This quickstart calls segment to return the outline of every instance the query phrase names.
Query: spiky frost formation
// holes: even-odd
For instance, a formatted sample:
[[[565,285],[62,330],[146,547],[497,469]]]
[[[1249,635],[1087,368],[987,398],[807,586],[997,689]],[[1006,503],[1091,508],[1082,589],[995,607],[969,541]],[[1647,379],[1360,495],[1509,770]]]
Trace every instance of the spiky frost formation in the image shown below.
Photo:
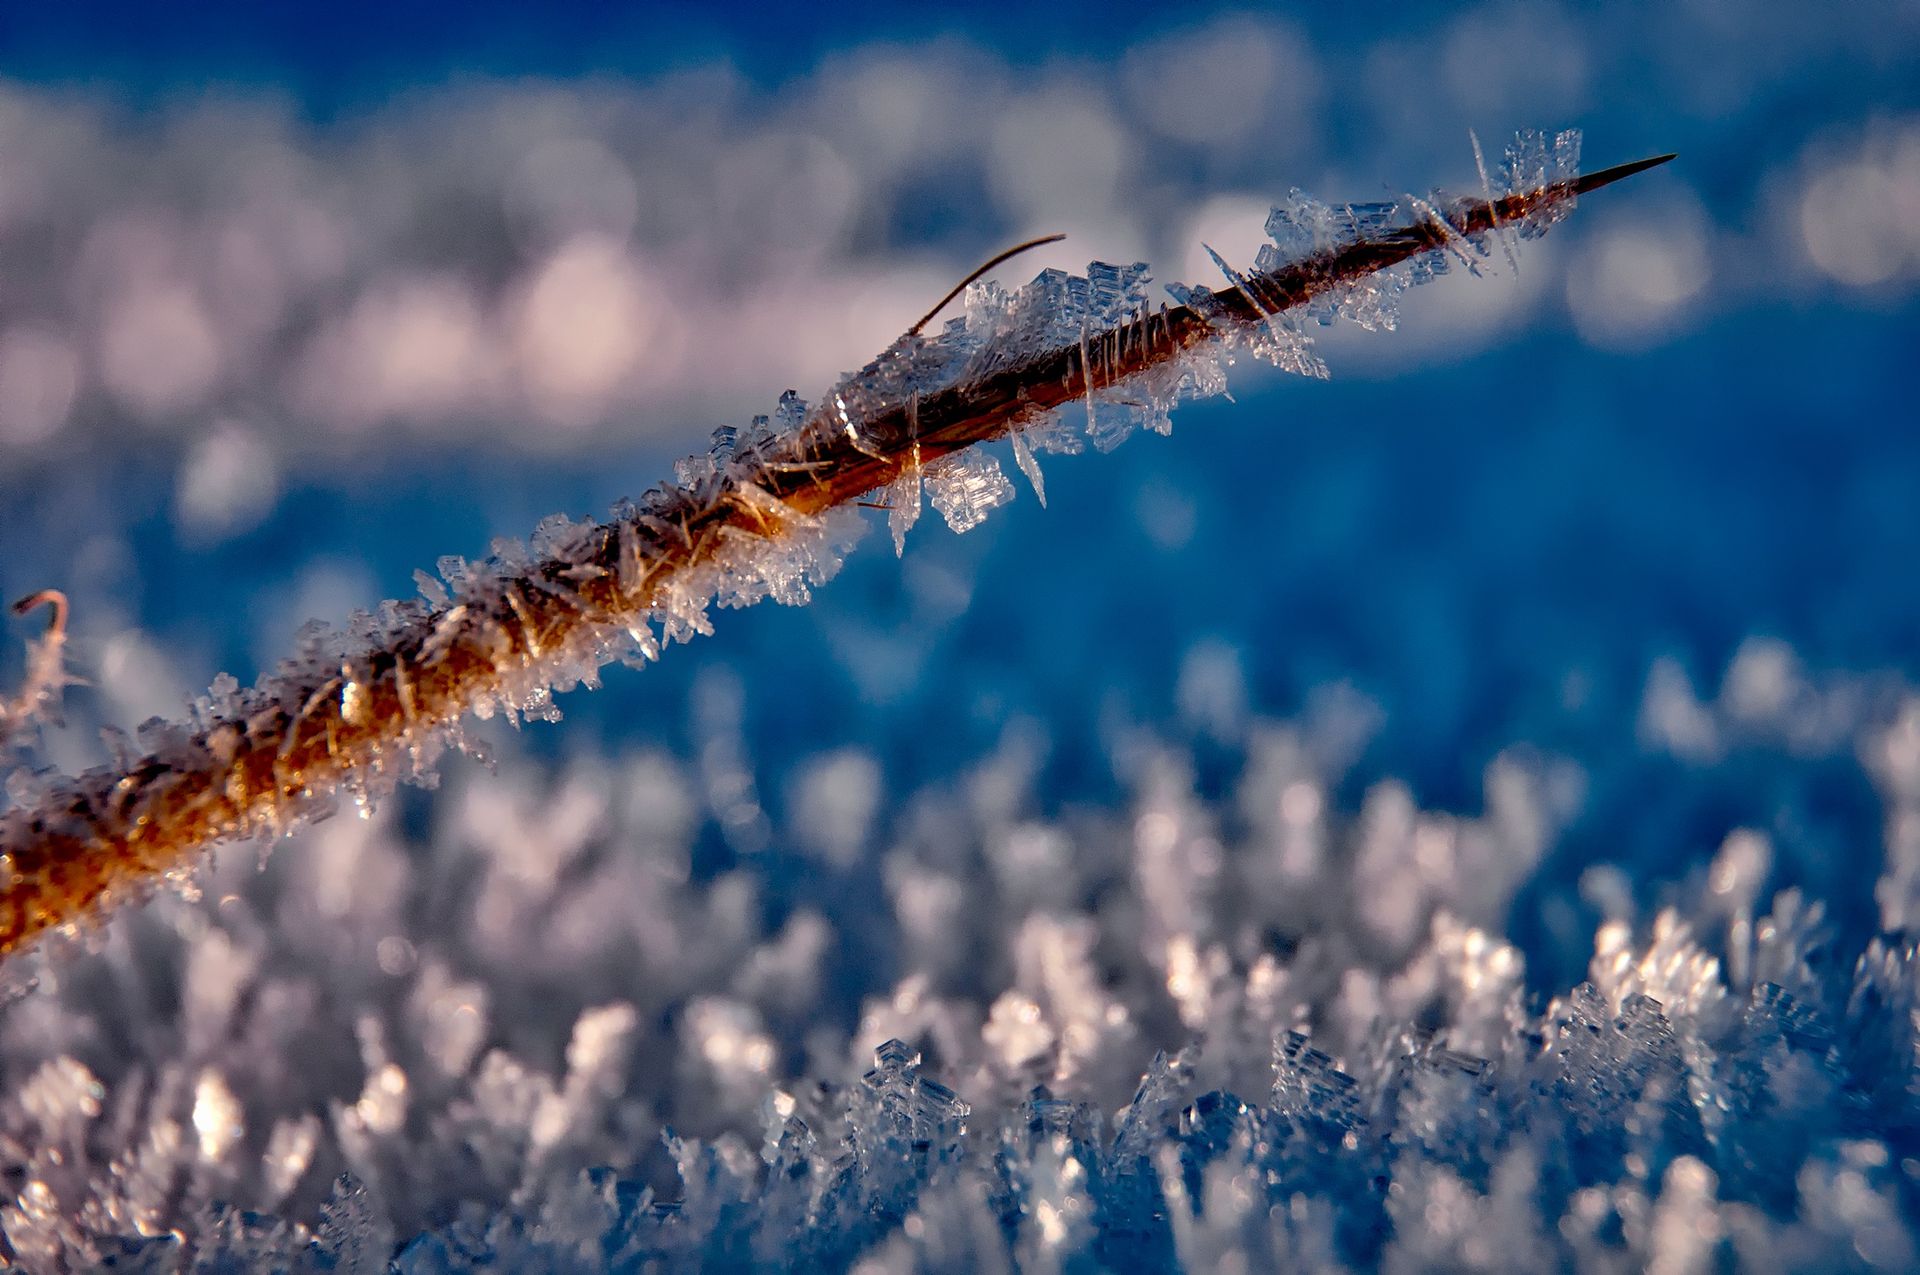
[[[1082,279],[1051,270],[1011,295],[987,286],[969,291],[967,315],[930,340],[911,332],[811,408],[789,393],[774,421],[758,419],[744,437],[723,429],[707,455],[681,462],[675,476],[601,524],[549,519],[528,549],[503,543],[484,565],[444,560],[441,581],[423,580],[424,601],[391,602],[336,634],[315,631],[302,652],[248,690],[218,686],[186,723],[150,722],[120,762],[82,776],[16,784],[17,806],[0,816],[0,957],[28,948],[49,931],[74,932],[116,900],[193,869],[201,852],[221,842],[285,830],[346,794],[364,804],[396,781],[427,776],[467,714],[553,715],[552,694],[592,682],[610,659],[654,657],[661,643],[708,631],[707,606],[800,601],[834,569],[859,520],[848,506],[871,491],[888,490],[902,538],[925,494],[957,531],[973,527],[1013,491],[997,462],[966,449],[1026,429],[1015,458],[1037,484],[1036,451],[1078,446],[1050,417],[1067,402],[1082,401],[1093,446],[1109,449],[1140,424],[1163,430],[1174,402],[1221,389],[1221,363],[1244,350],[1296,371],[1321,371],[1302,325],[1346,314],[1370,326],[1389,325],[1398,291],[1457,262],[1473,267],[1509,229],[1538,234],[1582,193],[1660,161],[1577,177],[1578,134],[1523,135],[1510,150],[1503,194],[1333,208],[1298,196],[1268,224],[1277,240],[1247,276],[1230,270],[1228,290],[1176,289],[1177,307],[1149,307],[1144,266],[1093,265]]]
[[[1917,850],[1905,820],[1889,817],[1879,891],[1886,934],[1848,948],[1800,890],[1783,889],[1767,837],[1742,830],[1642,910],[1598,868],[1556,884],[1550,857],[1587,788],[1572,765],[1520,748],[1491,763],[1477,814],[1426,810],[1388,779],[1347,809],[1335,797],[1373,717],[1363,702],[1331,696],[1308,719],[1236,728],[1237,783],[1207,798],[1177,741],[1120,736],[1110,758],[1131,796],[1109,811],[1051,811],[1037,793],[1042,741],[1020,732],[955,781],[885,800],[882,763],[844,752],[799,765],[794,817],[754,859],[718,876],[688,870],[703,827],[728,812],[665,756],[579,761],[547,778],[523,763],[496,780],[459,770],[420,840],[383,814],[304,832],[261,873],[245,855],[220,864],[197,903],[172,897],[114,921],[104,946],[10,1009],[0,1041],[0,1226],[22,1268],[386,1270],[405,1272],[819,1267],[876,1270],[1215,1269],[1912,1269],[1920,1124],[1915,1078],[1920,959],[1908,938]],[[1920,804],[1920,695],[1876,681],[1817,684],[1756,644],[1693,718],[1726,748],[1803,765],[1858,757],[1890,814]],[[1502,924],[1519,890],[1541,890],[1546,913],[1600,918],[1567,937],[1586,946],[1586,981],[1542,995]],[[1670,720],[1684,692],[1660,670],[1647,682],[1647,721]],[[1718,762],[1694,758],[1681,773],[1707,785]]]

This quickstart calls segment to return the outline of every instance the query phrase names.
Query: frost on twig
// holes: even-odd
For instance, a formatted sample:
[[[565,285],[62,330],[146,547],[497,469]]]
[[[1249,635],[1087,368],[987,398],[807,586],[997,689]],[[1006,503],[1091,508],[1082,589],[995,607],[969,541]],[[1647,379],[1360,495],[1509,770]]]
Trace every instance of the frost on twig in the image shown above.
[[[675,476],[596,523],[549,518],[527,546],[500,541],[484,563],[443,558],[438,580],[422,576],[421,599],[390,602],[338,632],[312,631],[297,655],[244,691],[228,680],[185,721],[142,728],[136,759],[55,783],[35,801],[0,814],[0,956],[20,950],[52,930],[70,931],[117,900],[193,867],[205,848],[221,841],[285,831],[316,807],[345,797],[365,802],[399,781],[427,776],[468,715],[555,718],[554,693],[593,684],[605,663],[656,659],[663,644],[711,631],[710,606],[806,602],[865,525],[857,506],[871,493],[887,490],[896,540],[903,541],[926,497],[957,531],[972,527],[1014,493],[998,462],[967,450],[1012,435],[1017,467],[1041,491],[1038,454],[1112,449],[1139,426],[1166,433],[1173,404],[1222,391],[1225,365],[1244,353],[1299,371],[1319,371],[1304,328],[1342,318],[1389,328],[1400,291],[1459,262],[1484,259],[1496,229],[1538,234],[1582,193],[1658,163],[1657,159],[1584,177],[1576,175],[1577,134],[1523,135],[1510,151],[1502,191],[1339,207],[1295,198],[1267,224],[1276,241],[1224,291],[1169,287],[1177,305],[1153,307],[1145,265],[1092,265],[1084,277],[1051,270],[1012,293],[986,283],[967,288],[964,313],[931,336],[911,329],[866,367],[841,379],[814,408],[789,391],[773,413],[675,466]]]
[[[43,606],[50,608],[49,624],[41,635],[26,642],[26,672],[15,694],[0,698],[0,753],[16,745],[26,729],[57,716],[62,689],[75,680],[67,674],[64,656],[68,613],[68,600],[59,590],[47,589],[18,600],[11,609],[17,614],[26,615]]]

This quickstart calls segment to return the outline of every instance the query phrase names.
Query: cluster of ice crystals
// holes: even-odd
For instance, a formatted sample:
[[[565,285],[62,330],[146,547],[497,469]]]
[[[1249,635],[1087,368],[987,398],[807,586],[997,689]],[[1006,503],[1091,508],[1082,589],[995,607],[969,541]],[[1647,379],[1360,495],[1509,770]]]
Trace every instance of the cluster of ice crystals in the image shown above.
[[[684,642],[714,632],[709,607],[741,608],[769,599],[787,605],[804,605],[812,598],[811,590],[834,577],[866,525],[854,510],[836,509],[819,516],[804,516],[762,494],[757,495],[768,522],[781,528],[778,535],[764,536],[729,528],[722,533],[722,546],[707,560],[672,573],[658,584],[646,619],[660,626],[660,643]],[[650,656],[658,650],[642,620],[630,636],[643,653]],[[756,501],[755,488],[741,488],[740,499]]]
[[[1242,351],[1301,375],[1325,378],[1329,368],[1314,350],[1310,329],[1344,318],[1372,331],[1396,326],[1399,297],[1409,285],[1445,271],[1451,257],[1475,269],[1501,227],[1467,234],[1451,228],[1447,244],[1400,265],[1355,278],[1335,277],[1323,262],[1331,253],[1423,222],[1452,228],[1443,200],[1330,205],[1294,190],[1267,220],[1269,238],[1247,275],[1214,254],[1227,281],[1260,306],[1269,295],[1259,279],[1276,271],[1295,270],[1313,286],[1308,302],[1267,313],[1250,330],[1239,322],[1221,322],[1219,336],[1110,382],[1101,378],[1118,331],[1152,314],[1147,265],[1092,262],[1083,276],[1048,269],[1017,290],[982,281],[965,289],[962,314],[931,335],[908,332],[866,366],[843,377],[814,411],[789,391],[772,418],[759,417],[745,434],[719,430],[707,455],[687,458],[676,471],[679,483],[694,489],[728,475],[749,480],[757,448],[810,422],[827,427],[865,455],[891,454],[901,466],[883,494],[891,536],[899,553],[928,495],[957,532],[971,528],[1011,493],[995,461],[967,454],[921,465],[915,411],[920,401],[1065,351],[1088,381],[1078,407],[1025,413],[1009,424],[1013,457],[1043,503],[1046,495],[1037,453],[1079,451],[1083,438],[1100,452],[1112,451],[1140,428],[1168,434],[1175,404],[1225,392],[1224,367]],[[1565,132],[1550,142],[1526,133],[1511,148],[1501,190],[1484,180],[1485,198],[1531,191],[1576,173],[1579,135]],[[1172,284],[1166,291],[1205,318],[1225,318],[1218,301],[1206,288]],[[670,619],[674,634],[703,631],[697,616]],[[1069,412],[1084,415],[1084,430],[1066,424]],[[1528,223],[1533,234],[1548,222],[1544,211]],[[908,423],[903,437],[896,422],[904,407]]]
[[[964,328],[949,329],[957,336],[963,332],[972,357],[964,366],[964,375],[976,377],[1046,352],[1067,348],[1144,314],[1149,306],[1149,270],[1145,263],[1118,265],[1095,261],[1082,276],[1055,269],[1044,270],[1029,284],[1009,292],[992,283],[975,284],[966,291]]]
[[[896,405],[914,394],[924,395],[991,376],[1043,355],[1077,350],[1080,368],[1102,366],[1097,342],[1116,328],[1144,317],[1151,309],[1146,264],[1117,265],[1095,261],[1082,276],[1058,270],[1042,271],[1031,283],[1010,291],[990,282],[971,285],[964,296],[964,313],[934,338],[905,337],[871,366],[846,378],[835,393],[856,436],[866,407]],[[1085,430],[1099,450],[1111,450],[1145,420],[1165,433],[1164,416],[1173,399],[1149,388],[1138,375],[1110,385],[1096,376],[1083,404],[1073,410],[1085,413]],[[1030,454],[1020,465],[1031,476]],[[1064,440],[1051,450],[1070,450]],[[1034,443],[1016,445],[1031,453]]]
[[[701,697],[701,761],[580,759],[548,778],[529,762],[477,783],[457,773],[422,830],[381,814],[312,828],[260,872],[237,856],[205,875],[199,899],[167,898],[113,925],[98,950],[52,968],[40,992],[12,1003],[0,1042],[0,1223],[7,1260],[24,1269],[475,1271],[735,1267],[1117,1269],[1713,1268],[1906,1269],[1920,1259],[1920,954],[1900,931],[1851,950],[1800,888],[1777,889],[1785,848],[1743,829],[1642,900],[1618,869],[1550,876],[1558,835],[1588,795],[1562,763],[1518,751],[1492,763],[1477,810],[1431,811],[1390,780],[1351,803],[1340,797],[1375,716],[1349,698],[1329,698],[1292,725],[1206,712],[1208,750],[1239,750],[1240,778],[1222,791],[1175,741],[1116,737],[1112,760],[1130,795],[1115,808],[1051,812],[1033,796],[1044,749],[1020,732],[956,780],[889,800],[881,760],[843,749],[797,765],[791,815],[769,819],[724,686]],[[1781,716],[1855,706],[1833,758],[1858,758],[1888,804],[1882,896],[1906,897],[1920,720],[1904,687],[1763,677],[1750,651],[1728,676],[1746,755],[1804,756]],[[1587,980],[1547,995],[1502,927],[1528,888],[1577,947]],[[713,834],[755,848],[726,869],[695,870],[695,846]]]
[[[1521,194],[1563,182],[1570,182],[1579,176],[1582,135],[1579,130],[1565,130],[1550,135],[1537,130],[1522,130],[1507,147],[1502,168],[1502,188],[1495,190],[1496,195]],[[1519,225],[1519,234],[1524,238],[1538,237],[1571,212],[1576,203],[1572,197],[1543,206]]]
[[[1226,344],[1288,371],[1318,379],[1328,376],[1327,366],[1314,351],[1310,329],[1345,319],[1369,331],[1396,328],[1401,297],[1407,288],[1446,273],[1456,264],[1476,274],[1497,243],[1511,266],[1518,267],[1511,237],[1536,238],[1574,206],[1571,194],[1538,203],[1512,226],[1495,213],[1490,227],[1468,227],[1460,220],[1462,204],[1443,194],[1376,203],[1328,204],[1295,189],[1271,211],[1266,227],[1270,242],[1262,246],[1248,274],[1208,250],[1227,282],[1265,309],[1269,304],[1258,280],[1275,272],[1290,271],[1314,290],[1306,304],[1266,313],[1256,327],[1233,336]],[[1530,195],[1579,176],[1580,132],[1570,129],[1550,136],[1533,131],[1521,132],[1509,147],[1497,180],[1487,170],[1476,138],[1474,155],[1481,165],[1481,197],[1490,204],[1508,195]],[[1402,263],[1355,278],[1335,277],[1324,265],[1338,252],[1357,243],[1378,239],[1418,223],[1440,228],[1443,244]],[[1169,289],[1177,301],[1206,316],[1218,312],[1218,302],[1207,288],[1172,285]]]
[[[1262,246],[1255,260],[1256,271],[1265,272],[1377,237],[1405,223],[1406,210],[1402,203],[1373,203],[1330,205],[1294,188],[1286,201],[1273,207],[1265,228],[1270,242]],[[1328,327],[1342,317],[1369,331],[1392,330],[1397,326],[1399,300],[1409,283],[1409,270],[1396,266],[1322,292],[1308,303],[1299,317]]]
[[[989,513],[1013,498],[1014,490],[996,458],[976,449],[945,456],[927,468],[925,478],[928,499],[954,532],[963,534],[983,522]]]
[[[1257,280],[1237,269],[1209,247],[1208,253],[1229,284],[1251,300],[1262,313],[1261,321],[1252,331],[1239,334],[1234,341],[1253,356],[1291,373],[1317,379],[1326,379],[1330,374],[1326,364],[1314,351],[1312,338],[1307,329],[1308,315],[1298,307],[1282,310],[1271,309]],[[1199,290],[1183,290],[1175,295],[1205,312],[1212,303],[1209,294]]]
[[[1226,390],[1225,367],[1232,357],[1225,343],[1218,342],[1199,345],[1111,387],[1097,388],[1090,400],[1090,416],[1087,433],[1096,451],[1110,452],[1140,428],[1166,437],[1172,431],[1171,410],[1181,402],[1223,394]]]
[[[1259,279],[1291,268],[1315,290],[1306,304],[1266,314],[1252,331],[1239,334],[1228,344],[1281,368],[1308,377],[1326,378],[1329,369],[1314,351],[1310,329],[1345,319],[1367,330],[1390,330],[1397,326],[1400,298],[1407,288],[1447,272],[1454,263],[1476,273],[1497,242],[1513,265],[1510,231],[1525,237],[1539,236],[1572,208],[1572,196],[1541,203],[1513,228],[1495,216],[1492,227],[1470,231],[1456,223],[1456,202],[1441,194],[1377,203],[1329,204],[1295,189],[1273,208],[1266,225],[1269,242],[1260,248],[1249,274],[1208,250],[1227,282],[1263,308],[1267,305]],[[1497,183],[1481,162],[1482,196],[1489,203],[1508,195],[1527,195],[1578,176],[1580,133],[1573,129],[1550,136],[1533,131],[1521,132],[1509,147]],[[1440,226],[1445,243],[1402,264],[1354,278],[1335,278],[1321,265],[1343,249],[1419,223]],[[1172,285],[1174,298],[1204,315],[1217,313],[1218,302],[1207,288]]]

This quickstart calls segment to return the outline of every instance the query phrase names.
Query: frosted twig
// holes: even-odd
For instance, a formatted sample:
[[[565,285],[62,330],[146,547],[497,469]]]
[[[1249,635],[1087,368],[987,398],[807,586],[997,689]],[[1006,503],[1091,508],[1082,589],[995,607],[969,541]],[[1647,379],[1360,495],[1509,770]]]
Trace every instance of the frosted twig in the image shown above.
[[[709,630],[708,602],[797,601],[833,566],[832,550],[857,502],[904,479],[917,513],[923,468],[936,505],[969,525],[1012,491],[990,458],[942,464],[968,448],[1049,419],[1061,405],[1135,385],[1156,410],[1192,393],[1187,361],[1203,348],[1243,339],[1276,314],[1349,292],[1370,276],[1503,225],[1549,220],[1576,196],[1665,161],[1666,156],[1490,198],[1457,200],[1443,217],[1419,214],[1400,226],[1363,225],[1330,246],[1241,276],[1240,285],[1157,310],[1134,305],[1129,293],[1145,272],[1095,265],[1085,280],[1047,271],[1020,293],[982,297],[986,317],[930,340],[910,331],[869,367],[843,380],[814,412],[788,394],[771,428],[759,422],[728,451],[684,462],[677,476],[598,524],[550,520],[535,534],[533,555],[510,546],[481,566],[442,565],[449,588],[360,619],[351,633],[319,642],[249,690],[217,698],[189,724],[142,733],[140,760],[56,782],[48,796],[0,816],[0,955],[14,953],[53,931],[72,931],[116,901],[188,868],[214,843],[288,830],[314,805],[347,790],[362,798],[430,769],[467,714],[553,716],[551,693],[588,681],[610,659],[656,654],[655,622],[667,640]],[[64,600],[36,594],[56,604],[55,622],[38,650],[57,654]],[[896,501],[897,535],[912,517]]]

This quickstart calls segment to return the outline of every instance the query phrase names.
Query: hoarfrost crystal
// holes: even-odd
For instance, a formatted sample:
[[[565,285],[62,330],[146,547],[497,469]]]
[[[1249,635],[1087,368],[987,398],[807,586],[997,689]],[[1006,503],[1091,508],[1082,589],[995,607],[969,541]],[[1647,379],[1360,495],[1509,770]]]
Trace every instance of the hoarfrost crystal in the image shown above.
[[[955,533],[964,533],[979,525],[992,510],[1011,501],[1015,492],[997,460],[977,449],[942,458],[927,468],[926,476],[928,499]]]

